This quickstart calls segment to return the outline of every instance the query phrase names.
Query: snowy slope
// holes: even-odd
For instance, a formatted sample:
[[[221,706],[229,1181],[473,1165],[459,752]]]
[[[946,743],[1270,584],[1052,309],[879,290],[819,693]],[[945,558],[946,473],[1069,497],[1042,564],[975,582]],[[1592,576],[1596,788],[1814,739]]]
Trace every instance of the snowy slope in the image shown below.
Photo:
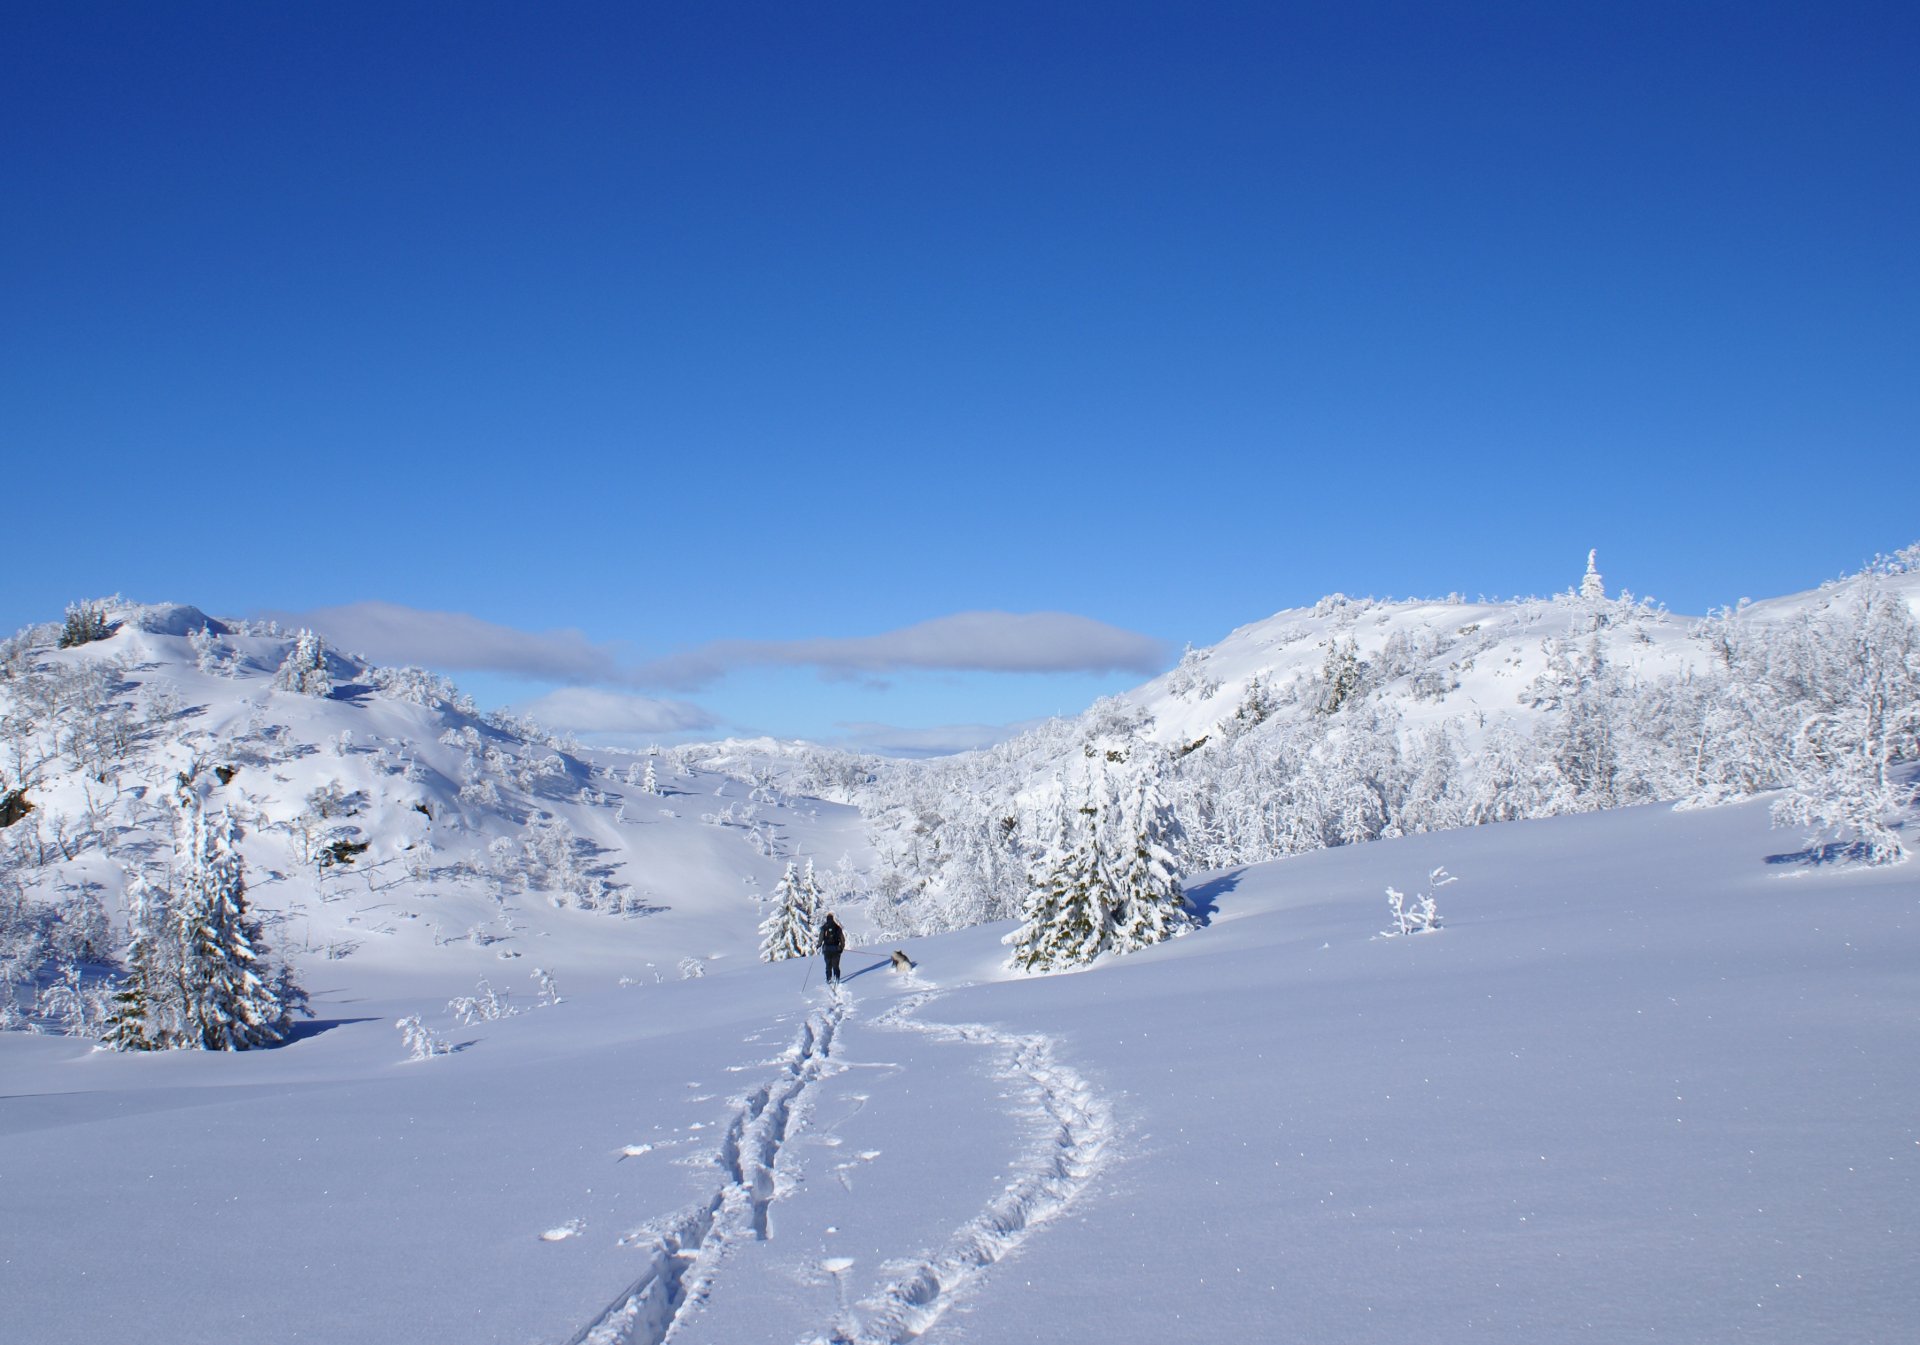
[[[354,956],[317,985],[321,1021],[287,1048],[236,1055],[114,1056],[57,1038],[0,1037],[8,1317],[37,1343],[137,1336],[157,1341],[798,1341],[1421,1340],[1905,1341],[1920,1321],[1920,1127],[1911,1033],[1920,994],[1920,884],[1904,869],[1807,871],[1777,859],[1792,842],[1746,805],[1689,814],[1654,808],[1473,829],[1320,852],[1194,882],[1208,925],[1187,937],[1081,974],[1009,980],[994,926],[926,941],[911,979],[854,954],[844,1002],[799,964],[720,966],[703,979],[620,986],[607,971],[575,974],[561,1004],[464,1029]],[[1439,933],[1385,940],[1385,885],[1416,890],[1437,864],[1461,879],[1441,892]],[[418,1010],[461,1050],[408,1063],[390,1021]],[[240,1259],[209,1293],[208,1249]]]

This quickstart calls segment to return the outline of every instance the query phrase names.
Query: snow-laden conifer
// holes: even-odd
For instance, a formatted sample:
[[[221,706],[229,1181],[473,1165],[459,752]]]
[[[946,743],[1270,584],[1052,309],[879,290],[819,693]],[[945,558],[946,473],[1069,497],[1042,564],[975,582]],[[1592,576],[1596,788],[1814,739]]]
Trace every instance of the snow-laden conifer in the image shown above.
[[[1589,599],[1605,599],[1606,593],[1603,578],[1597,570],[1597,549],[1590,549],[1586,570],[1579,590],[1581,597]]]
[[[126,971],[116,986],[103,1040],[108,1046],[121,1051],[165,1049],[181,1043],[184,1037],[184,1016],[179,992],[182,981],[168,927],[168,894],[137,873],[130,874],[127,891],[128,944],[125,956]]]
[[[334,686],[328,668],[325,642],[317,633],[303,629],[296,635],[294,643],[276,673],[273,684],[278,689],[309,695],[323,697],[331,695]]]
[[[1156,759],[1158,750],[1143,742],[1134,747],[1122,788],[1117,791],[1108,870],[1114,893],[1109,947],[1118,953],[1150,946],[1187,931],[1190,919],[1183,890],[1177,875],[1179,828],[1162,786],[1163,764]]]
[[[814,924],[818,912],[815,906],[816,888],[799,874],[796,864],[789,862],[770,899],[772,909],[759,928],[762,938],[759,953],[761,960],[769,962],[810,955],[816,950]]]
[[[1098,736],[1084,744],[1075,773],[1062,782],[1062,798],[1050,845],[1034,866],[1021,926],[1004,940],[1011,946],[1010,965],[1031,972],[1088,964],[1104,952],[1132,952],[1185,931],[1190,924],[1173,849],[1178,831],[1160,784],[1165,755],[1144,741],[1128,743]]]
[[[210,817],[194,779],[183,775],[170,801],[175,815],[175,845],[169,885],[137,882],[131,914],[128,971],[109,1021],[107,1042],[122,1049],[175,1049],[242,1050],[283,1040],[304,997],[286,968],[269,957],[258,920],[249,913],[245,897],[244,863],[237,848],[238,830],[229,812]]]

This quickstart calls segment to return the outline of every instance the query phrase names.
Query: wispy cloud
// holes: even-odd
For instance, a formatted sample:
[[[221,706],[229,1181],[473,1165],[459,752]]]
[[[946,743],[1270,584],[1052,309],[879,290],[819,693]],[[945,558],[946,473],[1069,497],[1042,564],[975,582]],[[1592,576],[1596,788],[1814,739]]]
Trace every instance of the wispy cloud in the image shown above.
[[[562,687],[524,704],[518,708],[547,726],[576,733],[619,735],[700,732],[715,728],[717,721],[703,708],[685,701],[661,699],[589,687]]]
[[[529,632],[493,623],[465,613],[425,610],[372,600],[300,612],[266,612],[261,615],[317,629],[333,643],[384,663],[421,665],[449,671],[487,671],[575,685],[691,690],[707,687],[733,669],[751,666],[812,667],[828,677],[873,680],[880,674],[910,671],[1041,673],[1101,673],[1124,671],[1149,676],[1165,669],[1169,652],[1161,641],[1086,617],[1060,612],[1014,613],[988,611],[958,613],[870,636],[779,641],[721,640],[639,663],[622,656],[618,645],[594,642],[576,628]]]
[[[719,640],[642,664],[634,673],[638,684],[689,690],[709,685],[732,668],[755,665],[813,667],[828,675],[853,677],[909,670],[1040,673],[1129,671],[1148,676],[1165,668],[1167,647],[1156,639],[1070,613],[969,612],[946,616],[873,636],[782,641]]]
[[[535,633],[495,624],[464,613],[423,610],[380,601],[362,602],[301,612],[270,612],[263,614],[285,623],[310,627],[335,644],[386,664],[415,664],[451,671],[489,671],[567,683],[631,684],[632,674],[609,645],[592,643],[580,630],[559,629]]]
[[[899,757],[923,757],[949,755],[991,746],[1011,738],[1044,721],[1032,720],[1008,725],[965,724],[909,728],[878,723],[856,722],[838,724],[842,734],[828,741],[829,745],[849,750]]]

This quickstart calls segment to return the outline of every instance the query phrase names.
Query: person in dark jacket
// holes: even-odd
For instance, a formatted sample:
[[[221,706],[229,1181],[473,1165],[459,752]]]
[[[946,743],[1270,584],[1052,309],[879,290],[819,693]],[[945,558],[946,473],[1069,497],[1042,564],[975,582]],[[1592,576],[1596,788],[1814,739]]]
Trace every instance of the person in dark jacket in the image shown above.
[[[830,911],[819,929],[819,946],[825,958],[827,982],[836,984],[840,982],[840,959],[846,945],[844,931]]]

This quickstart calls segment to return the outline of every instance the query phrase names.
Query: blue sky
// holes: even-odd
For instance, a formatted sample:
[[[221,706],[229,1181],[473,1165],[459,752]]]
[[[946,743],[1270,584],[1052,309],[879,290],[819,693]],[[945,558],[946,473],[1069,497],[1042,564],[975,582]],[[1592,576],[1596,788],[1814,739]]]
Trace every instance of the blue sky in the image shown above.
[[[1136,683],[1180,649],[1325,592],[1514,594],[1566,588],[1596,545],[1607,579],[1686,611],[1805,587],[1920,537],[1914,490],[1920,405],[1919,22],[1908,5],[322,4],[0,6],[0,432],[9,552],[0,621],[8,629],[113,589],[233,614],[325,611],[371,653],[442,665],[489,700],[536,701],[634,733],[762,731],[899,747],[959,741]]]

